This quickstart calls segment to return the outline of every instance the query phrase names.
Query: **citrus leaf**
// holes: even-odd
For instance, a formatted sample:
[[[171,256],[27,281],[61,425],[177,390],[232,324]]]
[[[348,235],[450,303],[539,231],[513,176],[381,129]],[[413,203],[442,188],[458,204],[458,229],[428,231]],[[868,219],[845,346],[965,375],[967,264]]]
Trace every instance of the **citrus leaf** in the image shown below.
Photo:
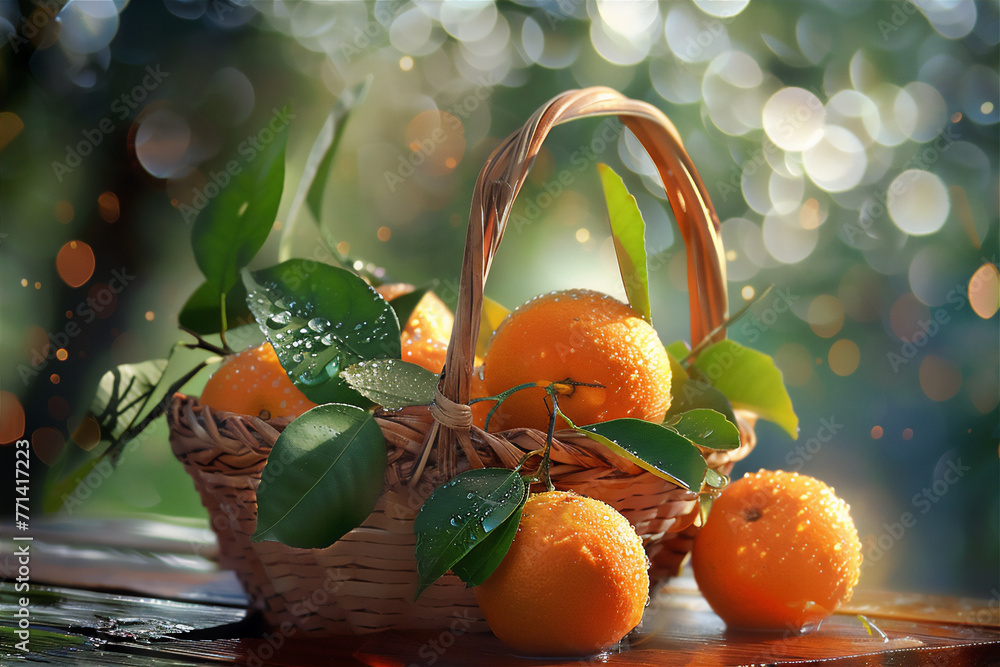
[[[318,163],[306,196],[306,201],[316,221],[320,221],[323,198],[329,178],[329,174],[333,160],[336,155],[352,112],[365,101],[374,77],[369,75],[364,81],[341,94],[324,127],[324,131],[329,132],[330,138],[322,158]],[[324,135],[323,142],[327,141]],[[313,151],[318,148],[314,145]],[[310,158],[314,157],[311,151]]]
[[[389,302],[396,314],[401,327],[404,328],[412,315],[417,306],[424,296],[429,290],[426,288],[419,288],[401,295],[393,299]]]
[[[354,406],[339,404],[325,404],[311,409],[290,423],[278,437],[268,457],[257,492],[258,520],[252,541],[273,540],[298,548],[320,548],[328,546],[362,523],[371,512],[381,494],[387,458],[384,436],[370,413]]]
[[[199,214],[192,228],[192,246],[196,262],[206,279],[212,294],[218,299],[237,283],[241,269],[248,265],[264,243],[274,223],[283,191],[287,125],[275,134],[274,140],[248,162],[218,193]]]
[[[711,385],[696,379],[686,379],[682,378],[680,382],[673,381],[671,386],[672,402],[666,418],[670,419],[689,411],[701,408],[708,408],[720,413],[730,422],[735,423],[736,419],[729,399],[720,391]]]
[[[484,296],[482,306],[479,331],[476,349],[476,355],[480,357],[484,357],[488,348],[491,337],[494,332],[511,311],[494,300]]]
[[[714,410],[705,408],[697,408],[679,414],[664,425],[670,428],[698,446],[719,450],[729,450],[738,448],[740,444],[739,430],[736,425],[731,422],[722,414]]]
[[[456,476],[436,489],[425,501],[414,521],[414,530],[417,537],[415,554],[417,562],[418,582],[418,595],[460,561],[489,534],[502,526],[504,522],[525,504],[528,493],[528,485],[517,471],[498,468],[486,468],[467,471]],[[465,564],[466,571],[479,571],[473,562]]]
[[[770,356],[739,344],[731,340],[722,340],[707,347],[697,355],[692,365],[711,381],[712,385],[726,396],[734,407],[745,409],[780,426],[794,439],[798,434],[798,418],[794,411],[791,400],[784,385],[782,374]]]
[[[699,450],[689,441],[677,433],[661,425],[634,418],[612,420],[575,428],[578,432],[603,444],[616,453],[630,460],[651,473],[687,489],[700,489],[707,466]]]
[[[463,558],[452,566],[452,571],[470,588],[482,584],[494,572],[508,552],[518,529],[523,508],[523,504],[497,528],[491,532]]]
[[[284,258],[290,254],[290,242],[293,236],[292,231],[297,222],[303,205],[307,205],[315,223],[319,226],[322,220],[322,206],[331,168],[352,112],[357,107],[364,101],[370,88],[373,78],[370,74],[363,82],[343,92],[339,97],[333,109],[326,119],[311,148],[295,194],[290,205],[287,220],[283,233],[279,255]]]
[[[635,199],[628,191],[621,177],[608,165],[599,162],[598,167],[603,187],[616,254],[629,305],[648,322],[652,322],[648,285],[647,258],[644,235],[645,231],[645,224]]]
[[[279,360],[293,381],[306,396],[315,403],[348,403],[367,407],[365,400],[347,384],[340,371],[363,360],[401,357],[400,330],[395,313],[386,301],[361,278],[347,270],[307,260],[292,259],[270,268],[243,274],[248,292],[248,304],[262,330],[277,352]]]
[[[398,359],[365,360],[342,371],[342,376],[353,389],[376,404],[391,410],[413,405],[430,405],[434,401],[439,379],[438,375],[431,372],[418,365]]]
[[[178,315],[178,323],[183,329],[202,335],[206,335],[222,331],[221,307],[220,297],[208,282],[203,282],[188,299]],[[246,290],[242,282],[236,282],[226,294],[226,329],[255,321],[246,304]]]
[[[100,427],[102,438],[113,441],[119,439],[125,431],[137,419],[149,402],[168,365],[168,359],[158,359],[135,364],[123,364],[104,374],[100,381],[89,410]]]

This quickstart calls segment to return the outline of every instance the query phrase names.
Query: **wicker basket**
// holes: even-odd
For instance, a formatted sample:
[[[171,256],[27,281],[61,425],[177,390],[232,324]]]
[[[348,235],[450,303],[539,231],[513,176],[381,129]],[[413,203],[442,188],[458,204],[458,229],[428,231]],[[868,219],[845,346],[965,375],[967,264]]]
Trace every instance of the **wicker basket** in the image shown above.
[[[414,601],[417,581],[412,522],[422,502],[435,487],[465,469],[486,466],[512,467],[524,453],[541,448],[545,434],[523,428],[492,434],[474,427],[467,403],[485,281],[514,200],[545,137],[554,125],[584,117],[617,115],[646,148],[658,168],[686,246],[691,319],[691,341],[696,344],[712,334],[717,338],[727,310],[724,264],[717,219],[703,185],[671,122],[656,108],[603,87],[563,93],[540,108],[524,125],[499,145],[479,174],[473,197],[455,323],[442,380],[434,405],[375,412],[390,451],[383,496],[365,523],[325,550],[295,549],[276,542],[250,543],[256,522],[256,489],[270,449],[287,420],[269,420],[212,411],[192,397],[176,396],[168,414],[172,449],[193,477],[219,538],[222,566],[236,570],[253,606],[273,627],[316,635],[371,632],[395,628],[446,628],[460,622],[463,629],[486,630],[473,595],[458,578],[448,573]],[[612,504],[628,518],[646,543],[654,586],[677,572],[690,549],[697,503],[695,494],[654,476],[585,437],[562,431],[553,444],[551,476],[558,488],[571,489]],[[741,421],[741,447],[730,452],[705,452],[709,465],[725,474],[754,447],[753,423]]]

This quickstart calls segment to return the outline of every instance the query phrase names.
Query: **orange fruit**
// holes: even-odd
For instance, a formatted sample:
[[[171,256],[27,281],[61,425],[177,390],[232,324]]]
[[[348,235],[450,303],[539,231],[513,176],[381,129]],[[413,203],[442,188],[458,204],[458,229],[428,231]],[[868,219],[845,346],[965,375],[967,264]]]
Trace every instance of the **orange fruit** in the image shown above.
[[[814,625],[833,612],[840,603],[849,599],[858,580],[862,558],[860,541],[847,504],[826,484],[814,478],[796,473],[762,470],[754,474],[748,474],[725,488],[713,505],[706,524],[696,535],[692,555],[692,568],[699,587],[714,611],[731,627],[801,631]]]
[[[629,306],[609,296],[594,291],[574,289],[546,294],[530,300],[511,313],[494,333],[484,359],[484,381],[488,396],[527,382],[551,383],[566,380],[601,385],[566,387],[566,394],[557,396],[559,407],[576,425],[585,425],[617,418],[631,417],[656,422],[662,421],[670,405],[671,368],[668,356],[655,330]],[[490,430],[526,427],[546,431],[550,420],[548,397],[543,386],[517,391],[502,403],[491,421]]]
[[[208,380],[202,393],[200,401],[214,410],[231,412],[237,414],[257,416],[267,419],[279,417],[296,417],[315,406],[293,383],[280,363],[273,347],[268,341],[260,346],[249,348],[229,358]]]
[[[440,373],[443,368],[454,322],[454,317],[450,309],[433,292],[427,291],[412,312],[401,333],[402,359],[417,364],[434,373]],[[412,285],[401,283],[388,283],[375,288],[377,292],[390,302],[398,297],[411,292],[415,289]]]
[[[495,636],[521,654],[535,656],[569,656],[590,655],[606,649],[618,642],[641,621],[649,590],[648,563],[641,539],[625,517],[609,505],[594,499],[563,491],[552,491],[531,496],[524,507],[516,535],[507,554],[492,575],[474,590],[478,604]]]

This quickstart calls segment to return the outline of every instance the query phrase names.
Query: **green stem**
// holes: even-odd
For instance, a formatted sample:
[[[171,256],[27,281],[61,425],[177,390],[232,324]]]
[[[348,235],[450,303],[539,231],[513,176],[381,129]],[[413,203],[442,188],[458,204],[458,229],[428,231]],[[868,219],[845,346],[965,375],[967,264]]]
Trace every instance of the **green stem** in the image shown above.
[[[519,385],[493,396],[484,397],[470,400],[470,405],[477,402],[489,400],[496,401],[496,405],[493,406],[488,413],[484,425],[484,430],[488,431],[490,421],[493,415],[507,397],[516,392],[528,388],[537,387],[537,383],[530,382]]]
[[[721,324],[712,330],[686,355],[678,362],[683,366],[687,367],[692,359],[706,347],[711,344],[712,339],[715,335],[733,325],[749,311],[751,307],[757,303],[767,295],[775,285],[771,284],[766,289],[749,301],[739,310],[731,316],[726,318]]]
[[[224,292],[220,297],[220,318],[221,322],[220,337],[224,350],[231,351],[226,340],[226,332],[228,327],[226,309],[226,295]]]

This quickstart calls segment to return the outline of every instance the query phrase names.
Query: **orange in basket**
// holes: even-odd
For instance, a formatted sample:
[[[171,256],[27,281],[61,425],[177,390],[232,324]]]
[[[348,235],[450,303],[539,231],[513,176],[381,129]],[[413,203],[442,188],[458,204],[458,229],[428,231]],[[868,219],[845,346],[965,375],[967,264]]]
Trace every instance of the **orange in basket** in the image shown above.
[[[264,418],[295,417],[316,406],[292,382],[283,368],[271,343],[266,342],[260,346],[249,348],[230,358],[209,378],[201,395],[201,402],[213,409]]]
[[[417,364],[434,373],[440,373],[443,367],[454,322],[454,317],[451,311],[437,295],[429,291],[422,297],[412,312],[401,333],[401,352],[403,360]],[[403,283],[388,283],[375,288],[378,293],[389,302],[400,296],[414,291],[414,286]]]
[[[510,314],[495,332],[484,360],[485,389],[492,396],[523,383],[538,382],[540,386],[515,392],[502,403],[491,418],[490,431],[521,427],[548,431],[551,406],[543,386],[568,380],[581,384],[563,384],[557,389],[559,409],[578,426],[627,417],[662,423],[671,401],[671,369],[669,359],[655,329],[629,306],[609,296],[591,290],[573,289],[546,294],[530,300]],[[560,419],[555,428],[565,428],[566,424]]]

